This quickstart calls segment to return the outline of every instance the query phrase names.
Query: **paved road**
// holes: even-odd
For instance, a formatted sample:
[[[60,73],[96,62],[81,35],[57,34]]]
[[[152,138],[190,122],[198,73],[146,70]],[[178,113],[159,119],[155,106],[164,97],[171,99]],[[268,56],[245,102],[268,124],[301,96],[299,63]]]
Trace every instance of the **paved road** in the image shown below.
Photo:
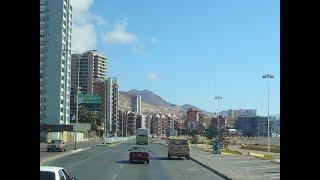
[[[47,152],[46,146],[42,146],[41,148],[40,146],[40,159],[50,157],[58,154],[65,153],[63,152]],[[98,143],[91,140],[90,142],[86,141],[82,142],[78,142],[77,144],[77,148],[85,148],[96,144]],[[67,143],[66,146],[66,152],[72,150],[74,150],[74,143]]]
[[[151,159],[150,164],[128,164],[128,150],[134,143],[134,141],[130,141],[122,144],[114,144],[107,147],[95,146],[88,150],[74,154],[69,155],[46,163],[44,165],[58,166],[63,167],[70,173],[72,177],[76,177],[81,180],[89,179],[102,180],[108,179],[113,180],[128,179],[132,180],[149,179],[169,179],[182,180],[205,179],[211,180],[216,179],[222,179],[222,178],[192,161],[183,159],[171,160],[167,160],[167,149],[163,145],[151,143],[149,146],[151,150]]]

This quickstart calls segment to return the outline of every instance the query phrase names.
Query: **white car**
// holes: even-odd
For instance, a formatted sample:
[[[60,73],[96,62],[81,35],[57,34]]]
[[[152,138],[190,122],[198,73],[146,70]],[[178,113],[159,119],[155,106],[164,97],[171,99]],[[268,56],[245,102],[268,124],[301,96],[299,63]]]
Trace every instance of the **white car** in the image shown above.
[[[44,166],[40,166],[40,180],[76,180],[76,178],[70,178],[70,177],[66,171],[62,167]]]

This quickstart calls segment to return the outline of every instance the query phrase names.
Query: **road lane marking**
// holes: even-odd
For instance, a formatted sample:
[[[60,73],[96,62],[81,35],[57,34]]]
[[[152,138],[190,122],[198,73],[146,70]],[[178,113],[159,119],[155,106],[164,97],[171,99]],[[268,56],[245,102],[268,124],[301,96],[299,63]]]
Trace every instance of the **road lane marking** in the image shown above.
[[[267,166],[269,167],[260,167],[254,168],[256,167],[249,168],[247,168],[245,169],[250,171],[252,170],[256,170],[260,169],[258,170],[263,169],[275,169],[280,167],[273,167]]]
[[[120,168],[123,168],[124,166],[125,165],[120,165]]]
[[[72,164],[70,167],[72,167],[81,163],[88,160],[93,158],[105,152],[106,151],[101,151],[101,152],[95,155],[83,160],[77,162]]]
[[[112,180],[115,180],[117,178],[118,174],[115,174],[112,178]]]
[[[266,174],[263,176],[280,176],[280,173],[275,173],[273,174]]]
[[[48,162],[56,159],[61,158],[65,156],[66,156],[77,153],[90,149],[92,148],[90,147],[86,147],[88,148],[74,150],[63,153],[57,155],[53,155],[46,158],[41,159],[40,157],[40,165],[41,165]]]

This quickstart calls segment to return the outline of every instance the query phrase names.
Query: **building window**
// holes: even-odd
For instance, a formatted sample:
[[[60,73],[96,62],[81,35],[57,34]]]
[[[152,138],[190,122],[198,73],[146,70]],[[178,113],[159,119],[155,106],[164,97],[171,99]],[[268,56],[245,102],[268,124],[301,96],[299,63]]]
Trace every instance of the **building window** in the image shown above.
[[[45,107],[44,105],[43,110],[46,110],[46,106]]]
[[[61,98],[61,104],[65,103],[64,102],[63,98],[62,100]]]
[[[63,120],[63,116],[60,116],[60,120]]]
[[[60,111],[63,112],[63,108],[61,108]]]

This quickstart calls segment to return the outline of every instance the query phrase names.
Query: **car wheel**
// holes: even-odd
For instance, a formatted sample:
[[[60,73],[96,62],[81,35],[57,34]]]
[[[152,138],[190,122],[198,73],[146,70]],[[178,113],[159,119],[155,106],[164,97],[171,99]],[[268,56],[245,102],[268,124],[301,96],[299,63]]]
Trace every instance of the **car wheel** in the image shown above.
[[[168,159],[171,159],[171,157],[168,153]]]
[[[147,160],[148,165],[149,164],[149,160]]]
[[[188,161],[190,158],[190,156],[188,155],[186,157]]]
[[[47,149],[47,152],[50,152],[50,149]]]

